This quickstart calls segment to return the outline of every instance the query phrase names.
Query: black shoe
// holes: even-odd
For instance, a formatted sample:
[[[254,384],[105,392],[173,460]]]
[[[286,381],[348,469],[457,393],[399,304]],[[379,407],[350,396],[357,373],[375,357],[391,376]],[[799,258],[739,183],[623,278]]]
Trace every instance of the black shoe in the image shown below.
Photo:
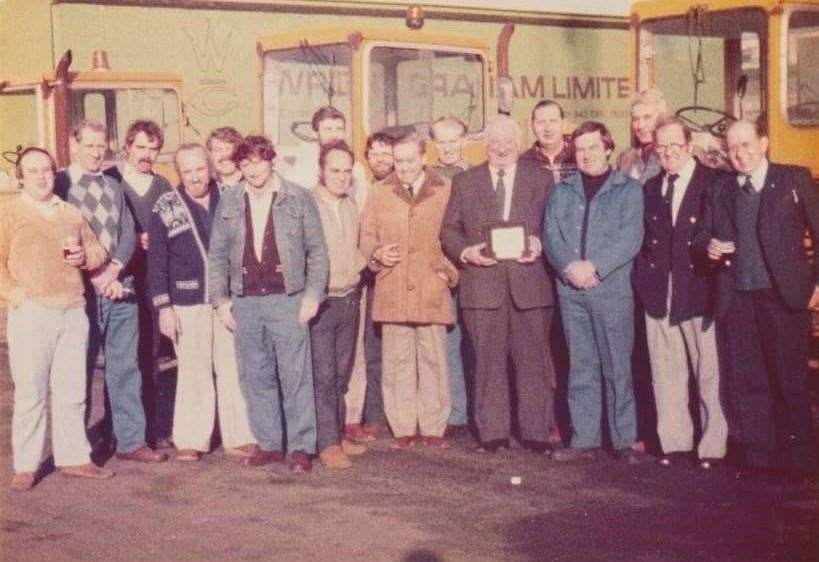
[[[550,453],[553,449],[552,444],[546,441],[528,440],[522,440],[521,444],[523,448],[533,453],[538,454],[546,454]]]
[[[559,462],[571,462],[579,460],[590,459],[596,458],[599,452],[599,448],[589,448],[568,447],[556,450],[552,454],[552,460]]]
[[[482,453],[496,453],[500,449],[509,449],[509,443],[508,439],[498,439],[494,440],[486,441],[480,443],[478,447],[475,448],[475,452]]]
[[[705,470],[711,470],[721,465],[725,461],[721,458],[711,458],[705,457],[700,459],[699,460],[698,465],[700,469]]]

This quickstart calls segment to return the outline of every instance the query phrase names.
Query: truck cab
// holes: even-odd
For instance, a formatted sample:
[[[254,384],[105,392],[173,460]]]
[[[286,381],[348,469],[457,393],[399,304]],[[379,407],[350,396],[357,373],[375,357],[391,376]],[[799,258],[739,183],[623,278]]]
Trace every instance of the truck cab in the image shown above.
[[[158,171],[174,176],[171,162],[173,152],[181,142],[183,115],[181,78],[165,73],[119,72],[111,70],[103,52],[96,52],[91,69],[86,71],[70,71],[71,52],[67,51],[53,72],[0,83],[0,103],[9,122],[4,123],[5,135],[18,141],[12,145],[4,144],[0,172],[0,191],[13,192],[16,181],[13,172],[19,150],[29,145],[42,146],[54,154],[60,167],[67,166],[70,161],[70,132],[75,125],[84,119],[93,119],[106,124],[108,141],[107,163],[112,164],[124,149],[124,138],[128,125],[136,119],[153,119],[163,128],[165,140],[158,162]]]
[[[632,80],[638,91],[652,87],[662,91],[670,109],[690,124],[698,133],[698,143],[707,150],[712,164],[719,165],[725,156],[720,153],[720,140],[729,121],[737,118],[760,119],[770,139],[770,156],[772,160],[805,166],[811,169],[814,178],[819,178],[819,31],[819,0],[726,0],[711,4],[674,0],[651,0],[633,3],[631,21]]]
[[[490,81],[489,47],[479,38],[440,36],[412,31],[384,31],[361,29],[350,32],[336,28],[305,33],[281,34],[261,39],[258,46],[263,133],[269,136],[284,159],[297,155],[300,145],[317,141],[309,123],[313,112],[321,106],[333,105],[347,116],[348,135],[358,159],[363,159],[367,136],[381,130],[400,132],[413,130],[426,135],[433,120],[444,115],[454,115],[466,123],[468,129],[467,158],[477,162],[483,153],[475,137],[482,131],[487,118]]]

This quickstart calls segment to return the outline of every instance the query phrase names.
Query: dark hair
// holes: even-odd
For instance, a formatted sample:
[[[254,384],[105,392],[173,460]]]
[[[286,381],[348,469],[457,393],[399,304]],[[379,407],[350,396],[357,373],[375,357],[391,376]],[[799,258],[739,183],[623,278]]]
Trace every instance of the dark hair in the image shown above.
[[[318,132],[319,125],[322,121],[330,119],[340,119],[346,124],[346,119],[343,113],[334,107],[330,106],[324,106],[317,110],[312,117],[311,124],[313,131]]]
[[[368,154],[374,143],[378,143],[393,147],[395,143],[395,137],[387,133],[383,132],[377,132],[372,134],[367,138],[365,148],[365,156]]]
[[[243,139],[242,135],[233,127],[226,126],[215,129],[210,133],[206,141],[206,147],[210,152],[212,141],[215,139],[223,142],[233,144],[234,150],[242,143]]]
[[[539,109],[544,107],[553,106],[557,108],[561,119],[565,119],[565,114],[564,110],[560,104],[556,101],[551,99],[545,99],[538,102],[533,108],[531,114],[531,121],[534,121],[536,111]]]
[[[671,126],[679,126],[683,133],[686,143],[691,143],[693,138],[691,128],[686,123],[679,119],[674,117],[665,117],[659,119],[654,130],[653,135],[654,142],[656,143],[657,133],[660,129]]]
[[[604,147],[608,150],[614,150],[615,144],[612,136],[609,130],[603,123],[595,121],[585,121],[574,130],[571,136],[571,140],[573,147],[577,138],[583,135],[596,132],[600,133]]]
[[[125,137],[125,146],[130,147],[133,143],[137,135],[141,132],[145,134],[149,140],[156,140],[158,143],[158,148],[161,149],[164,144],[164,135],[162,129],[156,122],[149,120],[138,120],[131,123],[126,132]]]
[[[43,154],[49,158],[51,165],[52,172],[56,173],[57,168],[55,159],[53,157],[47,150],[34,146],[30,146],[20,152],[17,158],[15,169],[15,175],[18,180],[22,180],[22,161],[28,154],[35,153],[39,153]]]
[[[267,137],[260,135],[248,135],[236,148],[233,155],[233,160],[237,165],[243,160],[255,157],[264,160],[272,162],[276,157],[276,151],[272,143]]]
[[[329,152],[338,151],[346,153],[351,158],[351,163],[355,163],[355,157],[353,152],[344,140],[337,140],[320,147],[319,158],[318,162],[320,171],[324,168]]]

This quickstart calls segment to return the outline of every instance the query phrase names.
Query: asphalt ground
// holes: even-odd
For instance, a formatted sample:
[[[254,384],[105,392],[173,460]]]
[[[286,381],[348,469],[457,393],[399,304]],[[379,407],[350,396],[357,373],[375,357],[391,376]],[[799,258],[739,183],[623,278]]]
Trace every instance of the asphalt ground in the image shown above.
[[[690,466],[663,468],[651,462],[632,465],[606,457],[564,465],[517,448],[493,455],[473,453],[474,440],[468,434],[455,439],[451,450],[389,450],[388,440],[380,440],[346,472],[332,472],[317,465],[309,475],[289,475],[282,464],[257,468],[244,467],[218,449],[196,464],[171,460],[161,465],[144,465],[110,458],[105,465],[118,473],[114,479],[102,482],[69,479],[51,471],[29,492],[13,492],[7,488],[12,475],[10,425],[13,395],[4,343],[0,342],[0,559],[4,561],[345,561],[350,560],[428,562],[483,561],[674,562],[819,562],[819,489],[796,487],[772,480],[738,481],[727,467],[706,471]],[[102,414],[102,376],[94,378],[92,422]]]

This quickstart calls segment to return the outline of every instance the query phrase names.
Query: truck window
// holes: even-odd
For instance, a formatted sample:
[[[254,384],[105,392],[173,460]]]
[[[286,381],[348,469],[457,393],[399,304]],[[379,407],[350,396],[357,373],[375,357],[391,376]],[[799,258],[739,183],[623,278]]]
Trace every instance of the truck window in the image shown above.
[[[788,21],[787,84],[786,114],[790,123],[797,126],[819,126],[819,10],[797,10],[791,13]]]
[[[484,124],[483,104],[484,84],[484,60],[476,54],[453,51],[387,46],[373,46],[369,53],[365,105],[368,109],[369,132],[373,132],[387,127],[414,126],[424,131],[437,118],[448,115],[456,116],[467,124],[469,132],[480,132]]]
[[[699,11],[693,9],[687,15],[646,21],[640,28],[638,88],[656,87],[662,91],[672,113],[686,107],[699,108],[686,111],[684,116],[702,125],[701,130],[718,135],[724,130],[727,117],[754,119],[761,114],[766,102],[763,95],[766,76],[764,45],[766,17],[762,10],[752,9],[717,11]]]
[[[178,98],[176,91],[168,89],[123,88],[125,89],[75,89],[71,91],[72,126],[84,119],[92,119],[104,123],[107,127],[110,153],[105,159],[112,159],[124,149],[124,137],[130,123],[138,119],[151,119],[163,127],[164,143],[159,161],[170,161],[174,152],[180,143],[180,120]]]
[[[269,136],[281,154],[286,155],[304,142],[311,142],[316,138],[311,126],[311,119],[314,112],[322,106],[332,105],[351,119],[351,68],[352,50],[348,44],[309,45],[305,40],[300,47],[269,51],[263,56],[263,125],[265,134]]]

